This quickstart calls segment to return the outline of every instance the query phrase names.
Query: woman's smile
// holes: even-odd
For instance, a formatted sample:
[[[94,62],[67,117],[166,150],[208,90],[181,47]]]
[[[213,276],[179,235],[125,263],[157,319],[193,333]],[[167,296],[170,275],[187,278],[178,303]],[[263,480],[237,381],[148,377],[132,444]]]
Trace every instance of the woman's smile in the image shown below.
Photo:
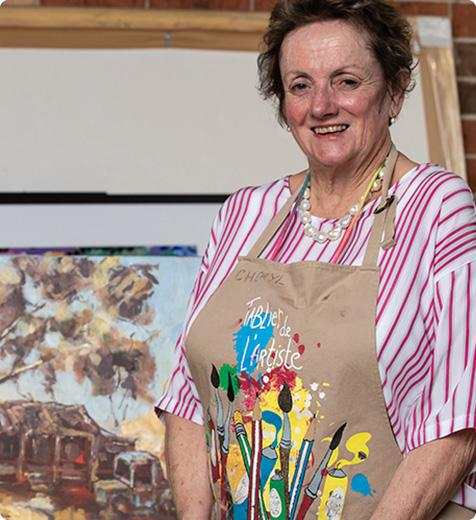
[[[333,124],[335,125],[318,126],[312,127],[311,130],[317,137],[324,137],[322,136],[330,137],[337,136],[343,133],[349,126],[345,124]]]

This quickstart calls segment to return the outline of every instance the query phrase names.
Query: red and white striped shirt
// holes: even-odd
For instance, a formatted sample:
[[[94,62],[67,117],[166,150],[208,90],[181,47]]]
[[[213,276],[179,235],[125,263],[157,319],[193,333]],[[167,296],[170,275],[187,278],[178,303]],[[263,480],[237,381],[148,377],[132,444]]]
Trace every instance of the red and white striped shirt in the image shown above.
[[[378,261],[380,277],[376,319],[377,356],[383,391],[391,424],[401,451],[405,453],[425,443],[465,428],[476,428],[476,216],[472,194],[462,178],[435,165],[423,164],[409,171],[389,191],[398,197],[396,223],[396,245],[387,251],[381,250]],[[266,226],[290,195],[289,177],[257,187],[246,187],[232,194],[221,208],[214,222],[210,239],[193,290],[182,334],[178,339],[175,352],[176,360],[166,391],[157,404],[158,408],[202,424],[203,414],[199,398],[184,356],[184,339],[192,322],[211,296],[235,266],[238,256],[247,254]],[[306,236],[296,210],[289,214],[287,233],[275,261],[288,263],[306,260],[329,262],[338,242],[318,243]],[[373,222],[373,211],[380,201],[374,200],[367,204],[354,230],[341,264],[361,265]],[[455,496],[454,501],[476,510],[476,467]],[[320,229],[328,229],[335,220],[313,217],[313,224]],[[278,232],[261,257],[269,255],[280,233]]]

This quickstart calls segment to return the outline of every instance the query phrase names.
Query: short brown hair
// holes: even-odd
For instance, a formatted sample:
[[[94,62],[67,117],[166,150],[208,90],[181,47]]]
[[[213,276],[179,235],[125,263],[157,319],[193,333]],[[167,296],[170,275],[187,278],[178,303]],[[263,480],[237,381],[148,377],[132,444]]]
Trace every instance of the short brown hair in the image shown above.
[[[319,21],[343,20],[366,32],[369,39],[369,45],[382,69],[387,90],[391,95],[407,93],[413,88],[412,72],[415,66],[411,48],[413,32],[409,22],[391,5],[383,0],[278,0],[271,13],[268,29],[263,38],[265,49],[258,57],[259,90],[265,99],[276,97],[278,101],[278,119],[281,124],[285,121],[283,109],[285,91],[282,83],[279,62],[282,43],[287,34],[300,27]]]

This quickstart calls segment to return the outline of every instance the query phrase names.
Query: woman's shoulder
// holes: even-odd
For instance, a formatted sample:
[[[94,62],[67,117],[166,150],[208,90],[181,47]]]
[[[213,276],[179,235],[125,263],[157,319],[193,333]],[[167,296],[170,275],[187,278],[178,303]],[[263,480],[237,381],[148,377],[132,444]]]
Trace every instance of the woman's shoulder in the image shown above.
[[[476,215],[473,196],[467,182],[460,176],[438,165],[429,163],[420,165],[402,177],[395,191],[398,198],[397,213],[397,232],[405,243],[414,250],[420,247],[421,253],[426,252],[435,276],[440,277],[466,263],[476,260]]]
[[[210,255],[215,251],[223,248],[230,253],[232,248],[235,254],[242,254],[242,249],[245,245],[256,238],[277,211],[282,207],[289,196],[289,184],[286,176],[255,186],[246,186],[239,189],[230,194],[220,208],[212,225]]]
[[[410,182],[414,182],[415,187],[419,186],[424,182],[429,180],[434,181],[438,181],[438,187],[444,190],[452,186],[459,187],[464,186],[469,189],[468,184],[462,176],[438,164],[428,162],[418,164],[404,175],[400,180],[401,183]]]
[[[401,201],[408,203],[401,206],[424,206],[426,210],[432,213],[447,209],[463,206],[473,205],[473,195],[466,181],[459,175],[439,165],[430,163],[425,163],[418,165],[407,173],[400,179],[395,187],[395,192]]]
[[[252,200],[259,199],[257,200],[264,198],[282,191],[283,189],[288,188],[288,175],[286,175],[258,185],[250,185],[242,187],[230,194],[229,199],[231,199],[248,194],[254,199]]]
[[[244,213],[249,217],[258,213],[263,217],[269,213],[272,214],[275,207],[280,205],[289,195],[289,188],[288,175],[259,185],[242,187],[229,195],[225,201],[220,211],[222,219],[225,222],[232,218],[236,218],[237,215]]]

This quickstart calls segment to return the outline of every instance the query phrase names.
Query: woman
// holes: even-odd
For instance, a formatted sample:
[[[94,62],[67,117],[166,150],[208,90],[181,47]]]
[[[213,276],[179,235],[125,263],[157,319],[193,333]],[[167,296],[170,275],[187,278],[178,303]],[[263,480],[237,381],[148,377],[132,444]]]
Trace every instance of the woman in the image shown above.
[[[292,519],[334,519],[411,520],[439,518],[470,519],[476,508],[476,490],[471,475],[475,459],[476,279],[476,221],[471,193],[462,179],[438,166],[416,164],[393,148],[388,127],[399,113],[411,80],[410,26],[387,4],[379,0],[297,0],[278,3],[273,12],[259,63],[262,92],[278,99],[280,119],[285,123],[308,160],[308,170],[256,188],[245,188],[230,196],[218,214],[192,296],[186,325],[177,345],[177,363],[167,391],[157,406],[166,412],[168,471],[181,518]]]

